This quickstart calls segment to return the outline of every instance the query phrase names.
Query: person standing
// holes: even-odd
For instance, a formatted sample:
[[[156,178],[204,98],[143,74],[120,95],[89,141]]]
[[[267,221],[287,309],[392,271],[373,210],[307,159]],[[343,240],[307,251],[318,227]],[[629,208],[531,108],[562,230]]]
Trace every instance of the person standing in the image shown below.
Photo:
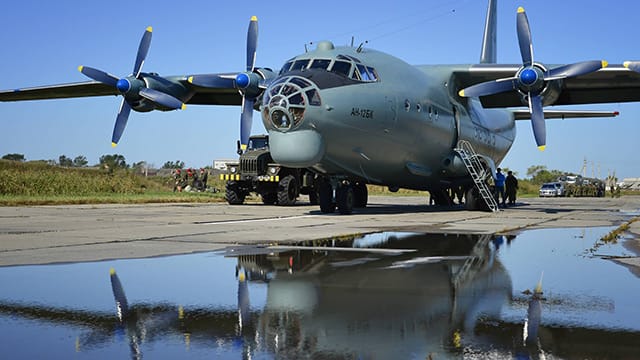
[[[496,202],[500,203],[499,199],[501,199],[503,207],[504,206],[506,205],[505,190],[505,179],[506,181],[505,175],[501,172],[501,168],[497,168],[497,170],[496,175],[494,180],[495,186],[496,196],[495,194],[496,200]]]
[[[514,205],[515,204],[516,196],[518,188],[518,181],[516,177],[514,176],[512,171],[508,171],[507,176],[505,182],[505,186],[508,204],[510,205]]]

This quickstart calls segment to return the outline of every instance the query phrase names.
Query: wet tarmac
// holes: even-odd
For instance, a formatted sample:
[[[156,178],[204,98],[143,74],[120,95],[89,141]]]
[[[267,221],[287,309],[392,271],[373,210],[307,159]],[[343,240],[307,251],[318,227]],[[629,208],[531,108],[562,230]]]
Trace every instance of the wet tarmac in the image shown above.
[[[0,352],[4,358],[110,358],[339,359],[557,358],[632,359],[640,355],[640,277],[610,258],[638,256],[626,247],[624,239],[607,243],[600,239],[615,227],[529,229],[516,235],[385,232],[328,240],[233,246],[214,252],[146,258],[46,265],[0,267]]]

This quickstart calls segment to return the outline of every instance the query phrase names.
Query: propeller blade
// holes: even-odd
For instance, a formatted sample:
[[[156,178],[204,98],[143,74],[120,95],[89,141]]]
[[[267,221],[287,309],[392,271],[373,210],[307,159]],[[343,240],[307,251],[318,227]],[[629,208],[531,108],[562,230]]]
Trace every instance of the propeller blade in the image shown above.
[[[215,74],[209,75],[197,75],[191,76],[186,80],[191,84],[197,86],[210,88],[233,89],[234,87],[234,81],[236,77],[236,74],[229,74],[225,75]]]
[[[240,150],[243,151],[247,148],[248,142],[250,136],[252,125],[253,108],[255,101],[254,99],[243,97],[242,109],[241,118],[241,126],[240,133],[241,131],[240,146]]]
[[[258,36],[258,30],[257,17],[252,15],[250,22],[247,35],[247,62],[246,71],[252,72],[254,70],[255,64]]]
[[[133,76],[138,77],[140,73],[145,60],[148,53],[152,36],[152,28],[153,27],[149,26],[144,33],[139,46],[136,59],[133,70]]]
[[[477,97],[491,95],[517,89],[517,78],[505,78],[503,79],[499,79],[494,81],[490,81],[477,84],[464,89],[459,91],[459,95],[462,97]]]
[[[623,63],[624,67],[636,72],[640,72],[640,61],[626,61]]]
[[[532,128],[536,142],[540,151],[544,151],[546,144],[546,127],[545,123],[543,107],[542,102],[542,97],[539,95],[533,95],[529,92],[529,104],[531,116]]]
[[[124,130],[126,126],[131,109],[131,107],[125,99],[123,99],[117,116],[115,125],[112,137],[112,146],[115,147],[120,139]]]
[[[127,299],[123,288],[118,276],[117,275],[115,269],[111,268],[110,271],[110,277],[112,288],[113,295],[115,300],[118,319],[122,322],[127,316],[129,311]]]
[[[120,79],[112,75],[101,70],[85,66],[79,66],[78,69],[81,73],[88,77],[92,79],[111,86],[116,87],[117,81]]]
[[[533,49],[531,33],[529,23],[525,11],[523,7],[519,7],[517,10],[517,33],[521,55],[524,67],[531,66],[533,63]]]
[[[605,61],[596,60],[594,61],[588,61],[566,65],[555,68],[547,71],[544,75],[544,79],[545,81],[561,79],[565,78],[578,76],[594,72],[606,67],[609,64]]]
[[[158,104],[166,107],[172,109],[180,109],[185,110],[186,106],[182,101],[170,95],[154,89],[148,88],[142,88],[139,92],[140,96],[150,100]]]
[[[246,277],[245,270],[240,268],[240,272],[238,276],[238,307],[239,323],[241,327],[245,327],[249,323],[250,309],[250,300],[248,286],[248,280]]]

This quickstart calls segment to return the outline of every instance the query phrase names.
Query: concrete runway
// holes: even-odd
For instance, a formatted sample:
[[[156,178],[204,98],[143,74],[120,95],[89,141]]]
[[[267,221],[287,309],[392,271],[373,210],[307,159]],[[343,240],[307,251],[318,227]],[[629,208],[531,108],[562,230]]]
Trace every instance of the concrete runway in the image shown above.
[[[356,209],[353,215],[321,214],[317,206],[309,206],[305,202],[293,207],[266,206],[261,204],[232,206],[225,203],[207,204],[86,205],[13,207],[0,207],[0,266],[90,261],[125,258],[136,258],[217,250],[231,245],[242,244],[279,244],[357,234],[385,231],[407,231],[449,233],[481,233],[514,232],[525,229],[546,228],[607,226],[617,225],[640,214],[640,196],[627,196],[620,198],[539,198],[523,199],[517,206],[496,213],[472,212],[459,208],[447,209],[427,205],[425,197],[370,196],[367,209]]]

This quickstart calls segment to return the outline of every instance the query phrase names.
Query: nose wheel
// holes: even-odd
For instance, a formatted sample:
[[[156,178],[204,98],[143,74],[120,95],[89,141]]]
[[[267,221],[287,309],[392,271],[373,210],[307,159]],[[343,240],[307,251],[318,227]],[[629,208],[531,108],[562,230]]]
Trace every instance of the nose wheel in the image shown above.
[[[325,179],[319,179],[318,188],[318,197],[320,208],[322,213],[334,213],[337,207],[339,214],[346,215],[353,213],[353,208],[362,208],[366,207],[368,199],[368,195],[366,183],[359,181],[339,180],[323,178]]]

